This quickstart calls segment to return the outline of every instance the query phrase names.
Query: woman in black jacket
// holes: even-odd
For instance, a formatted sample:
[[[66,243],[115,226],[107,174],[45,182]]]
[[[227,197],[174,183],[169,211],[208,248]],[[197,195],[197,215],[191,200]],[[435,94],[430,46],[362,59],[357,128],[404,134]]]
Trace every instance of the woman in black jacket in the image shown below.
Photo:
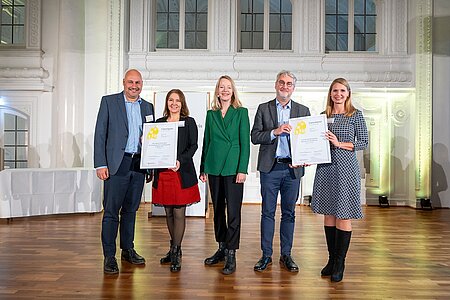
[[[171,247],[169,252],[160,260],[161,264],[171,263],[171,272],[179,272],[181,268],[181,244],[185,230],[185,214],[186,206],[199,202],[200,198],[197,176],[193,161],[193,157],[198,147],[197,143],[198,139],[198,130],[195,120],[189,116],[189,112],[183,92],[177,89],[167,92],[164,111],[164,116],[155,122],[178,122],[178,133],[177,156],[176,167],[169,169],[158,169],[154,170],[153,186],[152,193],[152,203],[156,205],[164,206],[166,214],[167,225],[171,239]]]

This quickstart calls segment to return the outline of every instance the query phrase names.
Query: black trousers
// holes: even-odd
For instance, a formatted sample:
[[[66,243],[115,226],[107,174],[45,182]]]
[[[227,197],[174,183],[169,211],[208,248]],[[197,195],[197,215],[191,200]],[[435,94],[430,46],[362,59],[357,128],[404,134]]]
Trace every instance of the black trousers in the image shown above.
[[[241,221],[241,210],[243,198],[243,183],[236,183],[236,175],[230,176],[220,176],[208,175],[208,180],[210,188],[214,211],[214,225],[216,241],[225,243],[227,249],[234,250],[239,248]]]
[[[108,179],[104,181],[104,198],[103,202],[104,212],[102,222],[102,243],[104,256],[114,256],[116,252],[116,240],[118,229],[120,232],[120,249],[127,249],[134,248],[134,236],[136,212],[139,207],[141,199],[144,184],[145,176],[139,168],[139,158],[135,157],[133,158],[125,156],[116,174],[112,175]]]

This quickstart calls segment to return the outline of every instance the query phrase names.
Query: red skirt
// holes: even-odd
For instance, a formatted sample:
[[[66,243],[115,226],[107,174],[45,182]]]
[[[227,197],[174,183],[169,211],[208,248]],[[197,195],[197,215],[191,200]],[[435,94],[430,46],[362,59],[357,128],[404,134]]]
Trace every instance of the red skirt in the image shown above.
[[[177,206],[190,205],[199,202],[200,198],[199,189],[197,184],[191,187],[183,189],[181,185],[181,177],[179,172],[174,172],[171,170],[164,170],[159,173],[158,186],[157,188],[152,188],[152,203],[156,205],[172,205]]]

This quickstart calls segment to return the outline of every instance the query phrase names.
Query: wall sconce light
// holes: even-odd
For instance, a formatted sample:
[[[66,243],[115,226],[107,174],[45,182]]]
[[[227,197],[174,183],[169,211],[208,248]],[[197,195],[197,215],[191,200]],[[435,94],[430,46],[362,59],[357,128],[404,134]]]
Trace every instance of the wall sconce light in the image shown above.
[[[389,201],[387,196],[383,195],[380,195],[379,198],[379,207],[390,207]]]
[[[425,210],[425,209],[428,210],[432,210],[432,206],[431,201],[429,198],[419,198],[420,202],[421,208]]]

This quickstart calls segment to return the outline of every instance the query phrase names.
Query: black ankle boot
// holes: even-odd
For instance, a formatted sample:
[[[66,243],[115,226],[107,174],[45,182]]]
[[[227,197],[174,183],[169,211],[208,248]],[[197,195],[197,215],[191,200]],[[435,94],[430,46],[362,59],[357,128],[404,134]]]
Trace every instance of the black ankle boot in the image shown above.
[[[222,271],[223,274],[228,275],[229,275],[235,272],[236,268],[236,254],[235,250],[226,250],[225,263],[225,265]]]
[[[171,262],[171,256],[170,258],[171,253],[170,249],[166,254],[165,256],[160,259],[160,264],[167,264]]]
[[[171,272],[179,272],[181,269],[181,248],[182,247],[174,245],[176,246],[172,246],[170,256],[171,264],[170,268]]]
[[[171,250],[173,243],[171,239],[170,243],[170,247],[169,250],[166,254],[165,256],[160,259],[160,264],[169,264],[171,261],[170,255],[171,251],[170,248]],[[181,245],[180,247],[180,254],[182,257]]]
[[[352,231],[343,231],[339,229],[336,229],[336,254],[334,263],[333,272],[331,276],[331,282],[339,282],[343,279],[343,275],[345,267],[345,260],[347,252],[349,247],[351,236]]]
[[[325,233],[328,250],[329,256],[327,265],[321,270],[321,276],[328,276],[332,275],[333,271],[335,257],[335,253],[336,231],[336,227],[334,226],[324,226]]]
[[[212,256],[205,259],[204,262],[205,265],[213,265],[225,260],[225,243],[221,242],[219,242],[219,247],[218,249]]]

